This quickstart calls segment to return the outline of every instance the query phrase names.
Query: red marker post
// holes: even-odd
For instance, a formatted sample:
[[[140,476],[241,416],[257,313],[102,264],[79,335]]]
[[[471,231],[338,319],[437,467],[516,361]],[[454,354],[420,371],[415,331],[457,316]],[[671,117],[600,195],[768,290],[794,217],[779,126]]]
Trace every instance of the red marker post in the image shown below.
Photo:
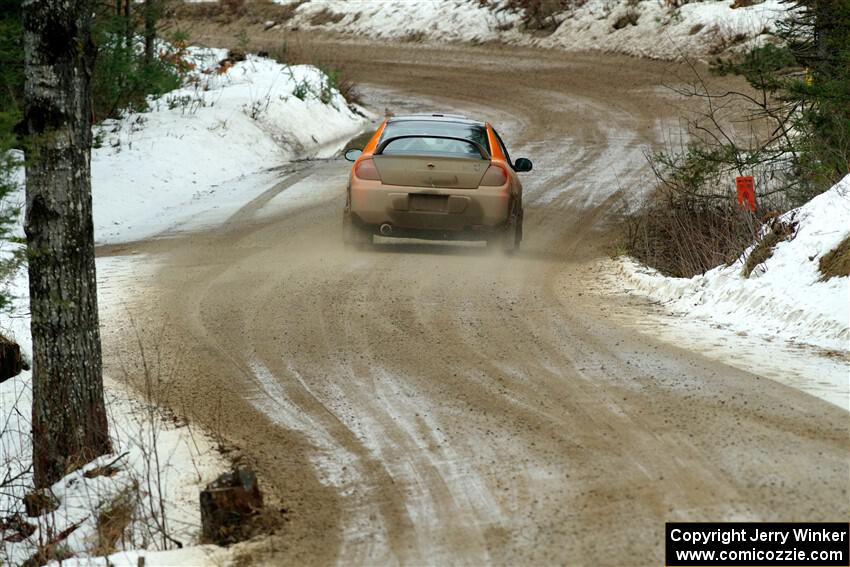
[[[752,212],[756,212],[756,207],[754,183],[754,178],[751,176],[740,176],[736,178],[737,201],[740,206],[745,208]]]

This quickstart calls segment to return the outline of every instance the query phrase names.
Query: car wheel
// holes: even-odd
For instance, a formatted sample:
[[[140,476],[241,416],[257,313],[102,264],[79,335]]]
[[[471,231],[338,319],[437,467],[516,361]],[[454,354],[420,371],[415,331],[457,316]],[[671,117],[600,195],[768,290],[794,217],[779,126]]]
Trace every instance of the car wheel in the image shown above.
[[[522,221],[522,214],[511,217],[507,222],[501,239],[502,251],[507,254],[513,254],[519,250],[523,234]]]
[[[515,250],[519,250],[521,242],[523,238],[523,212],[524,211],[520,210],[517,220],[515,228]]]

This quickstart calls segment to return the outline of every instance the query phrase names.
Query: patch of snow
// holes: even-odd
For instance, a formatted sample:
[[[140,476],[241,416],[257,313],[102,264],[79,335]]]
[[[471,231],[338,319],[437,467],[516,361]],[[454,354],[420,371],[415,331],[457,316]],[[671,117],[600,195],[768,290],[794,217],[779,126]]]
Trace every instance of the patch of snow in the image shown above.
[[[383,0],[362,0],[343,2],[336,0],[307,0],[299,5],[289,27],[318,28],[344,34],[371,38],[416,41],[451,41],[464,42],[501,41],[507,43],[570,50],[599,50],[660,59],[676,59],[682,55],[701,56],[762,44],[775,29],[776,21],[788,10],[781,0],[769,0],[750,6],[732,9],[730,0],[711,0],[688,3],[679,8],[671,8],[656,0],[639,0],[635,3],[588,0],[580,5],[551,16],[557,27],[551,34],[532,33],[522,29],[523,12],[510,7],[505,0],[490,0],[484,3],[474,0],[427,0],[394,2]],[[287,5],[292,0],[274,0]]]
[[[682,55],[701,56],[723,51],[728,48],[745,48],[762,43],[775,28],[776,21],[786,13],[787,7],[778,0],[770,0],[751,6],[732,9],[730,0],[716,1],[692,2],[673,10],[654,0],[642,0],[631,6],[626,2],[614,3],[604,0],[590,0],[565,15],[560,25],[551,35],[531,42],[541,47],[575,50],[599,50],[623,53],[635,56],[663,59],[675,59]]]
[[[388,530],[382,513],[374,498],[362,499],[363,490],[374,490],[364,481],[368,476],[361,459],[346,448],[334,435],[332,427],[319,418],[312,416],[293,402],[282,379],[275,376],[261,361],[257,360],[251,365],[257,387],[254,393],[249,392],[247,397],[255,407],[274,422],[304,435],[315,449],[310,458],[319,478],[324,484],[335,488],[344,500],[344,513],[348,516],[343,523],[343,536],[342,558],[347,556],[349,544],[369,540],[371,551],[369,557],[380,558],[382,563],[389,561]],[[314,399],[318,399],[296,368],[289,366],[288,371],[294,388],[300,388]]]
[[[823,282],[818,261],[850,234],[850,174],[832,188],[803,206],[780,217],[781,221],[799,223],[791,239],[777,244],[771,257],[753,271],[749,278],[743,275],[742,267],[753,246],[734,265],[720,266],[704,274],[688,279],[666,277],[629,259],[621,259],[612,281],[630,292],[639,293],[659,302],[676,315],[691,320],[697,320],[744,335],[827,351],[836,362],[837,368],[826,376],[819,374],[811,379],[818,381],[826,380],[832,385],[830,399],[843,406],[848,407],[847,393],[850,371],[850,277],[835,277]]]
[[[0,417],[3,425],[0,446],[2,474],[5,478],[19,477],[13,482],[5,484],[0,492],[0,517],[5,518],[19,512],[35,529],[32,535],[19,542],[3,541],[0,545],[0,564],[20,564],[37,552],[39,544],[48,541],[55,534],[67,529],[72,531],[60,544],[71,554],[89,556],[98,546],[97,516],[122,497],[130,498],[133,505],[132,526],[125,534],[129,538],[118,542],[118,547],[164,550],[174,545],[172,541],[162,539],[162,532],[188,546],[197,541],[200,528],[198,490],[228,468],[228,464],[219,456],[207,435],[138,399],[129,387],[109,377],[105,377],[105,394],[114,451],[57,481],[50,489],[59,502],[59,509],[35,518],[27,518],[23,512],[22,497],[33,489],[31,464],[31,371],[27,370],[0,385]],[[14,298],[11,312],[0,315],[0,325],[4,334],[18,341],[26,358],[31,359],[27,272],[23,267],[10,282],[9,289]],[[110,476],[85,477],[85,473],[114,461],[115,472]],[[0,541],[13,533],[0,530]]]
[[[546,206],[562,199],[561,206],[567,205],[574,208],[587,209],[598,206],[624,187],[632,184],[637,185],[634,181],[646,167],[645,147],[641,145],[637,132],[623,127],[618,128],[602,127],[606,139],[595,148],[586,144],[571,143],[568,138],[564,144],[575,149],[566,156],[557,155],[559,158],[569,160],[569,165],[575,171],[582,171],[582,176],[589,181],[581,187],[566,186],[560,183],[550,187],[543,194],[533,194],[530,202],[536,206]],[[585,159],[592,152],[599,152],[592,160]],[[541,167],[541,171],[549,171],[546,167]],[[635,199],[636,195],[632,194],[630,198]],[[548,187],[544,180],[543,186]],[[538,155],[545,155],[543,151]]]
[[[195,83],[150,102],[151,110],[102,123],[94,132],[100,146],[92,151],[92,187],[96,242],[103,244],[144,239],[179,225],[183,229],[194,228],[193,219],[212,209],[221,219],[275,183],[275,168],[297,158],[329,156],[363,127],[367,120],[349,107],[341,95],[327,84],[327,77],[312,65],[284,66],[270,59],[251,56],[219,74],[216,63],[227,56],[224,50],[195,48],[190,52],[196,62]]]
[[[303,27],[320,27],[342,33],[367,36],[373,39],[386,39],[478,42],[499,39],[503,34],[501,30],[513,28],[520,19],[520,14],[497,9],[506,2],[497,2],[493,9],[473,0],[424,0],[395,2],[383,0],[363,0],[344,2],[337,0],[309,0],[298,7],[289,25]],[[276,4],[290,4],[291,0],[275,0]]]
[[[144,558],[144,567],[197,567],[201,565],[227,565],[230,561],[230,553],[221,547],[209,545],[202,545],[185,548],[162,551],[138,550],[114,553],[106,557],[82,558],[76,557],[64,560],[60,563],[55,561],[48,564],[48,567],[138,567],[141,558]],[[216,1],[214,0],[194,0],[198,1]]]
[[[257,218],[266,218],[290,211],[309,207],[335,199],[338,204],[344,197],[343,192],[347,182],[348,170],[343,169],[332,174],[310,175],[288,187],[268,201],[256,214]]]

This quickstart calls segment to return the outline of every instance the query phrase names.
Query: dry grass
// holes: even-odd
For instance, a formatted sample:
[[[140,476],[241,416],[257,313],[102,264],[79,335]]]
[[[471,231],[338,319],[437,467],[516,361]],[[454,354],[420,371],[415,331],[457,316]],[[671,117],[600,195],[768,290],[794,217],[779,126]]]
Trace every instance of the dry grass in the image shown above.
[[[794,234],[796,227],[796,223],[785,223],[778,220],[774,220],[770,224],[768,229],[747,257],[743,270],[743,275],[748,278],[756,268],[772,257],[775,246],[781,242],[789,239]]]
[[[18,543],[30,537],[37,530],[36,526],[28,522],[24,516],[18,512],[4,518],[0,518],[0,532],[2,532],[4,537],[3,542]]]
[[[640,15],[636,9],[630,8],[618,18],[613,25],[614,30],[619,30],[624,28],[630,25],[633,26],[637,25]]]
[[[344,66],[336,66],[328,75],[333,78],[334,86],[340,93],[349,105],[355,104],[362,105],[363,103],[361,94],[356,84],[346,70]]]
[[[326,8],[321,11],[313,15],[310,20],[311,25],[316,26],[324,25],[329,23],[334,24],[339,22],[344,18],[344,14],[337,14]]]
[[[47,513],[55,511],[59,506],[59,501],[49,489],[37,489],[26,494],[23,499],[24,505],[26,512],[29,517],[37,517]]]
[[[261,535],[262,539],[256,538],[248,540],[233,548],[234,552],[232,563],[235,567],[252,567],[256,565],[269,564],[269,555],[273,555],[278,546],[288,547],[292,543],[287,541],[287,523],[291,521],[289,509],[265,505],[252,519],[248,528],[248,535],[252,536]]]
[[[711,35],[709,53],[713,55],[717,55],[722,53],[729,49],[740,45],[748,40],[748,35],[741,31],[737,30],[729,24],[717,24],[708,29]]]
[[[422,43],[427,39],[427,35],[424,31],[420,30],[418,31],[411,31],[401,38],[401,41],[408,43]]]
[[[195,3],[177,2],[172,4],[167,14],[168,19],[186,22],[195,22],[214,23],[222,25],[235,23],[238,19],[248,24],[263,24],[269,21],[281,23],[291,20],[298,6],[302,4],[303,0],[285,4],[277,4],[270,0],[222,0],[218,2],[201,2]]]
[[[106,556],[116,551],[116,545],[123,536],[126,528],[132,520],[134,508],[133,493],[139,487],[135,487],[121,494],[112,501],[109,506],[99,513],[97,523],[98,544],[93,551],[93,556]]]
[[[272,536],[280,532],[289,520],[289,511],[285,508],[265,505],[250,514],[243,516],[239,524],[221,530],[225,535],[225,539],[221,541],[209,541],[202,536],[200,543],[204,544],[213,543],[218,545],[229,544],[247,541],[260,536]],[[237,559],[236,564],[241,564]]]
[[[47,542],[40,544],[35,554],[21,564],[21,567],[37,567],[52,562],[57,562],[61,565],[63,561],[67,560],[75,556],[65,541],[81,524],[73,524],[67,528],[50,538]]]
[[[698,33],[704,29],[705,25],[702,23],[697,23],[692,26],[689,31],[689,35],[694,35]]]
[[[508,9],[523,11],[522,27],[526,31],[548,34],[552,32],[557,28],[559,21],[556,16],[582,3],[578,0],[509,0],[507,5]]]
[[[232,0],[233,4],[229,8],[218,3],[182,3],[169,13],[168,27],[179,29],[188,35],[190,43],[227,48],[233,53],[257,53],[288,65],[305,64],[317,66],[328,74],[332,86],[338,90],[349,104],[361,104],[361,99],[356,85],[340,60],[336,47],[332,44],[317,44],[311,38],[321,31],[300,32],[296,30],[283,31],[275,26],[270,26],[268,22],[282,23],[291,19],[302,0],[283,5],[274,4],[271,0]],[[326,11],[315,14],[322,17],[311,23],[315,24],[340,20],[345,16]]]
[[[688,278],[705,272],[721,264],[732,264],[751,243],[757,231],[757,222],[754,218],[731,201],[710,202],[671,191],[659,190],[637,213],[626,219],[624,226],[624,238],[620,248],[641,262],[658,270],[668,276]]]
[[[85,472],[83,475],[86,478],[94,478],[103,476],[108,477],[112,477],[119,473],[120,469],[110,465],[102,465],[104,466],[99,466]]]
[[[843,277],[850,276],[850,235],[835,248],[825,255],[820,258],[819,265],[819,269],[822,275],[822,280],[825,281],[835,277]]]
[[[315,49],[310,42],[283,42],[268,46],[261,44],[257,51],[283,64],[293,65],[298,64],[307,64],[317,66],[325,72],[332,87],[338,90],[348,104],[362,104],[362,98],[356,84],[351,77],[344,64],[340,63],[333,52],[321,49]]]

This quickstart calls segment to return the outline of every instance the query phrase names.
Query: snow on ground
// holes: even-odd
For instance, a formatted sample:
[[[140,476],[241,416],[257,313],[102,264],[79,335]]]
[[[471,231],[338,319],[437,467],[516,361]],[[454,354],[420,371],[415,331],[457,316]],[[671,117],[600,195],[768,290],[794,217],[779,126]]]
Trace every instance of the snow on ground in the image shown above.
[[[810,384],[806,385],[795,378],[795,385],[815,393],[846,408],[850,403],[847,392],[850,387],[850,277],[836,277],[823,282],[818,266],[819,259],[838,245],[850,232],[850,175],[835,186],[803,206],[782,216],[781,221],[799,223],[792,238],[777,245],[771,258],[755,269],[748,279],[742,274],[742,265],[752,248],[731,266],[720,266],[704,274],[688,279],[666,277],[629,259],[621,260],[612,278],[623,290],[644,295],[660,303],[693,329],[693,321],[702,322],[708,326],[727,330],[742,336],[755,337],[804,349],[808,346],[827,353],[834,364],[817,363],[818,356],[808,356]],[[824,364],[831,367],[824,373]]]
[[[566,16],[553,34],[532,42],[539,46],[572,50],[597,50],[617,52],[635,56],[665,59],[673,59],[681,55],[704,56],[730,48],[746,47],[763,41],[775,28],[775,23],[787,10],[780,0],[769,0],[752,6],[732,9],[730,0],[688,3],[677,9],[671,9],[656,0],[643,0],[630,7],[630,2],[610,2],[603,0],[589,0]]]
[[[503,35],[503,30],[512,28],[519,22],[520,14],[490,8],[471,0],[426,0],[406,1],[368,0],[347,1],[331,0],[309,0],[299,5],[290,24],[302,27],[319,27],[348,34],[361,35],[374,39],[449,41],[469,41],[476,42],[499,39]],[[281,4],[289,4],[291,0],[274,0]],[[505,2],[501,0],[494,8],[501,7]]]
[[[70,474],[52,486],[51,491],[61,505],[56,511],[29,519],[23,510],[22,497],[32,490],[30,421],[31,393],[31,371],[25,371],[0,385],[0,456],[0,520],[16,515],[36,529],[31,536],[19,542],[5,540],[16,532],[0,528],[0,565],[18,565],[36,553],[38,546],[65,529],[73,530],[59,546],[71,553],[90,555],[98,548],[97,517],[117,502],[128,501],[133,503],[131,538],[118,547],[158,550],[173,548],[175,543],[161,539],[163,532],[189,546],[198,540],[200,524],[198,496],[199,489],[230,467],[216,452],[213,441],[204,433],[137,398],[121,377],[106,377],[105,384],[113,452]],[[24,267],[10,283],[9,290],[15,298],[11,311],[0,319],[3,334],[17,340],[27,360],[31,360],[26,271]],[[222,551],[207,547],[183,551],[194,556],[194,564],[201,563],[208,554]],[[85,473],[114,462],[115,474],[86,478]],[[153,555],[147,565],[171,564],[170,555]],[[98,270],[109,269],[105,263],[116,259],[98,260]],[[111,564],[121,564],[124,553],[118,553]],[[146,553],[137,550],[132,556]],[[3,481],[17,477],[12,483]]]
[[[523,11],[511,7],[506,0],[422,0],[416,1],[359,0],[353,1],[327,0],[307,0],[299,5],[293,18],[287,25],[301,29],[319,28],[340,33],[373,38],[415,41],[443,41],[478,42],[499,40],[508,43],[571,50],[600,50],[653,58],[674,59],[683,54],[699,57],[763,42],[775,28],[775,22],[787,10],[780,0],[768,0],[751,6],[732,9],[730,0],[710,0],[686,4],[680,8],[671,8],[656,0],[639,0],[635,2],[613,2],[609,0],[588,0],[574,8],[551,16],[557,27],[551,34],[523,30]],[[274,0],[286,5],[291,0]]]
[[[224,74],[196,72],[196,83],[175,91],[151,103],[151,111],[127,116],[120,120],[105,122],[94,132],[100,146],[92,152],[93,201],[96,242],[102,244],[146,238],[178,225],[185,229],[192,226],[191,219],[203,212],[217,211],[222,218],[274,184],[279,175],[272,169],[296,158],[328,156],[365,126],[365,118],[348,107],[341,94],[329,88],[325,75],[313,66],[284,66],[270,59],[249,55],[246,61],[238,62]],[[199,69],[212,70],[228,53],[215,49],[195,49],[191,51]]]
[[[213,49],[190,49],[196,67],[189,85],[151,102],[151,110],[101,124],[93,131],[99,147],[92,152],[93,200],[96,241],[100,244],[132,241],[177,228],[184,230],[222,220],[278,182],[282,165],[296,158],[329,156],[367,123],[359,110],[352,110],[319,70],[309,66],[285,66],[268,59],[251,56],[219,74],[215,69],[227,52]],[[40,544],[67,528],[71,533],[60,545],[63,551],[80,557],[62,565],[137,565],[139,556],[146,556],[146,565],[194,565],[227,562],[227,553],[216,546],[196,546],[200,527],[198,490],[230,466],[216,452],[212,440],[180,419],[139,398],[120,375],[104,378],[114,452],[65,477],[51,488],[61,507],[38,518],[26,518],[21,500],[32,488],[30,433],[31,374],[30,370],[0,385],[0,521],[17,513],[36,530],[22,541],[5,541],[15,531],[0,527],[0,565],[19,564],[34,554]],[[97,515],[129,495],[134,499],[131,538],[117,544],[118,553],[90,560],[98,546]],[[26,268],[22,268],[7,284],[8,294],[15,299],[10,310],[0,314],[0,330],[20,344],[28,360],[31,356]],[[97,260],[99,279],[117,279],[150,267],[143,257],[104,257]],[[99,286],[101,314],[121,308],[124,299],[116,286]],[[114,461],[115,474],[86,478],[86,472]],[[23,205],[23,170],[16,176],[21,188],[8,204]],[[178,551],[164,533],[187,546]]]

